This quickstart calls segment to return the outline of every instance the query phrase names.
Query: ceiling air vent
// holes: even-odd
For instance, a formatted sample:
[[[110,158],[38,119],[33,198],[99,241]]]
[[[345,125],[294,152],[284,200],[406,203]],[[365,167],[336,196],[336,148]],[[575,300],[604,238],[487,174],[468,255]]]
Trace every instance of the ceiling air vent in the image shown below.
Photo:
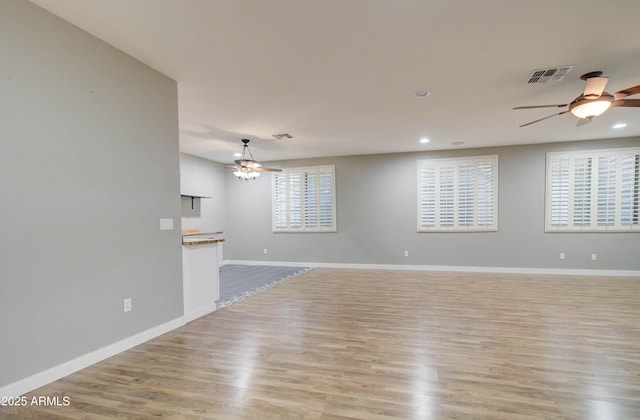
[[[544,69],[533,70],[528,79],[527,84],[541,84],[551,82],[558,82],[562,80],[570,71],[575,66],[563,66],[559,67]]]
[[[293,139],[294,137],[289,134],[285,133],[281,133],[283,134],[275,134],[271,135],[276,139],[278,140],[287,139]]]

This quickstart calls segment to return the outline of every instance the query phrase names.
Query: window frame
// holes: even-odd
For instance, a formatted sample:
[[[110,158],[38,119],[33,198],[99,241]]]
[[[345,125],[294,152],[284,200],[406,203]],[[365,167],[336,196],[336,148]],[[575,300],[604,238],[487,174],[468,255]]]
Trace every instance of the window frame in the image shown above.
[[[640,232],[640,221],[638,221],[638,213],[640,206],[639,180],[640,176],[640,147],[600,149],[554,152],[546,152],[545,183],[545,232],[595,233],[602,232]],[[626,203],[623,199],[625,181],[622,166],[625,163],[621,157],[633,155],[634,169],[631,175],[633,179],[630,212],[631,224],[623,224],[622,207]],[[611,172],[611,167],[603,167],[600,159],[616,159],[614,173]],[[566,189],[567,193],[554,201],[555,188]],[[613,218],[613,224],[600,224],[598,217]],[[607,200],[600,201],[599,191],[616,200],[612,203]],[[566,175],[562,166],[562,160],[566,161]],[[607,184],[599,183],[601,175]],[[599,215],[599,209],[603,209],[606,215]],[[612,190],[611,177],[615,183]],[[562,175],[553,176],[562,170]],[[563,176],[567,179],[561,179],[557,177]],[[566,220],[566,224],[559,224]],[[585,160],[587,165],[585,170]]]
[[[498,195],[499,191],[498,154],[491,155],[445,158],[434,158],[417,160],[417,232],[450,232],[454,233],[467,232],[498,232]],[[460,212],[461,182],[460,173],[466,167],[473,167],[472,211],[471,211],[472,224],[460,224],[461,220]],[[441,172],[436,173],[444,167],[453,167],[453,182],[452,191],[448,191],[452,202],[446,204],[453,224],[445,225],[441,223],[443,206],[441,200],[443,185],[440,181]],[[489,206],[481,206],[479,200],[480,188],[478,169],[481,164],[489,164],[491,168],[491,177],[490,192],[484,192],[491,195]],[[434,222],[433,226],[427,226],[424,222],[423,216],[427,210],[423,209],[424,202],[430,200],[434,202],[433,216]],[[423,170],[430,170],[434,170],[434,180],[431,193],[433,198],[425,197],[425,188],[429,188],[423,175]],[[491,219],[491,223],[479,223],[480,208],[486,212],[488,207],[489,213],[485,213],[482,217]],[[469,217],[469,208],[464,212],[467,222]]]
[[[281,172],[272,174],[272,233],[332,233],[337,232],[336,207],[336,188],[335,165],[322,165],[317,166],[286,168]],[[331,191],[329,196],[331,201],[329,210],[322,210],[323,202],[321,187],[322,177],[329,175]],[[313,187],[315,191],[315,204],[306,199],[311,191],[305,185],[305,181],[309,180],[310,175],[316,176]],[[296,187],[299,198],[291,198],[291,176],[299,176],[300,180]],[[278,196],[278,178],[286,176],[285,195],[284,199]],[[305,220],[309,220],[307,216],[307,210],[311,207],[315,207],[315,213],[310,218],[316,219],[314,226],[305,225]],[[279,207],[285,205],[285,216],[286,222],[282,225],[279,215]],[[295,200],[299,215],[292,214],[291,210],[292,200]],[[323,226],[322,220],[328,216],[331,220],[329,225]],[[292,217],[299,218],[299,226],[292,225]]]

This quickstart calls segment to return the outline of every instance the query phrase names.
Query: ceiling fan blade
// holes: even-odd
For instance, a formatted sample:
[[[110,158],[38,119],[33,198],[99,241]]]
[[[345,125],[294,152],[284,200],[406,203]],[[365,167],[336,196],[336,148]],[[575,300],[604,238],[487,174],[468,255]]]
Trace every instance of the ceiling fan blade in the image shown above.
[[[585,89],[583,95],[586,99],[596,99],[602,95],[606,86],[608,81],[608,77],[592,77],[587,79],[586,80],[586,84]]]
[[[588,118],[579,118],[576,126],[579,127],[586,125],[590,123],[592,119]]]
[[[276,168],[269,168],[263,167],[259,167],[254,169],[259,172],[282,172],[282,169]]]
[[[620,99],[612,102],[611,105],[613,107],[640,107],[640,99]]]
[[[558,108],[567,106],[570,104],[554,104],[552,105],[547,105],[527,106],[522,106],[513,108],[513,110],[526,109],[544,108],[557,107],[559,107]]]
[[[521,125],[520,127],[523,127],[528,126],[533,124],[547,119],[555,116],[565,114],[571,111],[567,110],[559,113],[550,115],[540,119]]]
[[[614,94],[614,99],[619,99],[624,98],[628,96],[639,94],[640,94],[640,85],[633,87],[619,91],[615,93]]]

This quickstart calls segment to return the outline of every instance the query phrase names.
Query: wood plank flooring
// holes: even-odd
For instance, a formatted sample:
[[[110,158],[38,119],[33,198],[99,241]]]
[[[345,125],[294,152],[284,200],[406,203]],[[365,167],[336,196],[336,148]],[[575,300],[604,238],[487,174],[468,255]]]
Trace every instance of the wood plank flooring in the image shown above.
[[[633,419],[640,419],[640,278],[423,272],[370,270],[316,269],[269,290],[200,319],[149,342],[48,385],[26,396],[68,396],[70,404],[66,407],[0,408],[1,418],[147,418],[157,416],[180,419],[272,419],[285,418],[336,419]]]

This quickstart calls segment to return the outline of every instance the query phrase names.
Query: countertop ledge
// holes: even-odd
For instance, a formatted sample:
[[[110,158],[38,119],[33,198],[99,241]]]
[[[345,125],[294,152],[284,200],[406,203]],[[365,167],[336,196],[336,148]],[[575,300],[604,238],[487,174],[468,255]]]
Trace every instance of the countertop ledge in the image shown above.
[[[207,238],[203,239],[198,239],[194,240],[182,241],[182,245],[185,246],[199,245],[206,244],[220,243],[225,241],[224,239],[220,238]]]

